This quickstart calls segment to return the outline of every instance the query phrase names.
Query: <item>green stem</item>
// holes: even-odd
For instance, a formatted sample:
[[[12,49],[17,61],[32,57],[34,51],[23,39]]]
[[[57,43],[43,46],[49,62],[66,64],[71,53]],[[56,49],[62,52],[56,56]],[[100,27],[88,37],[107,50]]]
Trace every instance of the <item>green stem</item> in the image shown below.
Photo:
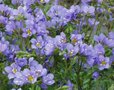
[[[35,90],[35,84],[32,84],[32,90]]]
[[[80,78],[80,74],[82,63],[82,61],[80,65],[79,59],[78,57],[78,65],[77,76],[77,80],[78,86],[78,90],[82,90],[82,87]]]

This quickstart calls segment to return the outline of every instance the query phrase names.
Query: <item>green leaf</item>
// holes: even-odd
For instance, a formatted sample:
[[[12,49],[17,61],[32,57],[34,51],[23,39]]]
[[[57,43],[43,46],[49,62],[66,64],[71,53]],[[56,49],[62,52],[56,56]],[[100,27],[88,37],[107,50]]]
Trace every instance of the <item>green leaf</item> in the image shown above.
[[[67,90],[68,88],[68,86],[63,86],[61,87],[60,87],[57,89],[55,90]]]
[[[84,81],[83,84],[87,84],[90,80],[91,79],[88,79]]]
[[[108,90],[114,90],[114,84],[112,84],[111,87],[108,88]]]
[[[37,85],[35,89],[36,90],[41,90],[41,88]]]
[[[35,57],[35,55],[27,52],[20,51],[16,53],[18,54],[16,56],[19,58],[26,57],[30,58],[28,57]]]

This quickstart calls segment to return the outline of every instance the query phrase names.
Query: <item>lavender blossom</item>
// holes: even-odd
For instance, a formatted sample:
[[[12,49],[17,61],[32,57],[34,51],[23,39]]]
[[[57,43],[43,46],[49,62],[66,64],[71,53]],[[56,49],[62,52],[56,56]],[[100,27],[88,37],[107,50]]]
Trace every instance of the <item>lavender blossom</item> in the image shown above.
[[[12,62],[11,66],[9,66],[5,67],[5,70],[8,74],[8,78],[10,79],[15,78],[16,71],[17,72],[21,70],[21,66],[20,68],[17,64],[13,63]]]
[[[62,32],[61,31],[60,35],[57,35],[54,40],[55,46],[60,49],[63,50],[66,42],[66,35]]]
[[[73,86],[74,86],[69,79],[67,82],[67,86],[69,87],[68,90],[73,90]]]
[[[22,73],[24,76],[26,83],[30,83],[34,84],[37,80],[37,76],[36,76],[35,72],[28,69],[24,69]]]
[[[94,38],[95,41],[98,42],[102,43],[105,42],[106,38],[106,37],[102,32],[99,36],[95,35]]]
[[[26,37],[31,36],[36,33],[36,30],[35,29],[31,29],[25,28],[27,29],[23,29],[23,34],[22,35],[24,38],[28,38]]]
[[[27,59],[25,58],[16,58],[15,60],[16,64],[20,66],[21,67],[22,67],[26,65],[27,65]]]
[[[99,77],[99,73],[98,72],[94,72],[92,76],[94,78],[92,79],[97,79]]]
[[[30,67],[31,71],[34,71],[37,77],[39,77],[43,76],[47,74],[47,70],[44,68],[43,67],[41,64],[36,65],[38,66],[32,66]]]
[[[82,42],[83,36],[80,34],[71,34],[71,42],[75,45],[81,44]]]
[[[43,76],[43,83],[49,85],[51,85],[55,83],[54,79],[53,81],[54,75],[53,74],[49,74],[45,76]]]
[[[73,44],[67,43],[66,48],[68,52],[68,56],[71,56],[69,57],[73,56],[77,54],[79,50],[79,48],[80,47],[76,46],[71,45]]]
[[[109,58],[108,57],[100,56],[99,57],[99,70],[108,69],[110,66]]]
[[[31,43],[32,43],[31,47],[34,49],[36,49],[40,48],[40,49],[44,46],[44,42],[41,36],[38,36],[37,39],[31,39]]]

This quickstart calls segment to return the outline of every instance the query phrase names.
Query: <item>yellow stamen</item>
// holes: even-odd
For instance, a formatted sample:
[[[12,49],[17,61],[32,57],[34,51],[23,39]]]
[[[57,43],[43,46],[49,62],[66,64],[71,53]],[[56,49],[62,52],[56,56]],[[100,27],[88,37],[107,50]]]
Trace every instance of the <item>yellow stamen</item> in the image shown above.
[[[40,0],[41,3],[45,2],[43,1],[45,0]]]
[[[102,65],[106,65],[106,62],[104,61],[101,62]]]
[[[16,71],[18,70],[14,68],[12,71],[14,73],[18,72]]]
[[[41,45],[38,41],[36,44],[37,47],[40,47]]]
[[[27,32],[28,35],[32,35],[30,34],[32,33],[30,29],[28,29]]]
[[[32,82],[34,78],[30,75],[28,77],[28,81]]]
[[[77,39],[75,37],[73,40],[72,38],[72,42],[74,45],[77,41]]]

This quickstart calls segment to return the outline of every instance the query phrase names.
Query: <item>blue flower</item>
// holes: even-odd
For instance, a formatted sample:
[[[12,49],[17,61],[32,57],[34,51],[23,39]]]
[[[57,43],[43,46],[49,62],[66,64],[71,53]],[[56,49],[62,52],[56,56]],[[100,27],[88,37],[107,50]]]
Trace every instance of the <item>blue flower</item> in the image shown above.
[[[99,60],[98,67],[99,65],[99,70],[108,69],[110,66],[110,62],[108,57],[105,57],[101,55],[99,56]]]
[[[7,44],[0,42],[0,49],[1,47],[0,52],[5,52],[3,51],[7,50],[8,46]]]
[[[98,55],[104,55],[105,53],[104,47],[100,44],[98,44],[94,46],[95,50]]]
[[[23,76],[24,74],[25,81],[26,83],[30,83],[34,84],[37,80],[37,76],[36,76],[35,72],[28,69],[24,69],[22,72]]]
[[[75,56],[78,52],[79,51],[79,47],[77,46],[73,46],[72,44],[68,43],[67,42],[66,48],[68,52],[68,56],[70,57]]]
[[[15,29],[16,29],[15,22],[11,21],[9,21],[6,26],[6,31],[8,34],[12,34]]]
[[[38,64],[39,63],[35,60],[34,59],[32,56],[31,59],[30,57],[28,61],[30,62],[28,63],[29,67],[30,67],[34,66],[35,68]]]
[[[63,26],[67,24],[67,22],[69,22],[71,18],[70,19],[69,13],[70,13],[68,9],[67,9],[62,6],[58,5],[54,5],[54,7],[53,5],[47,13],[48,16],[52,18],[51,19],[50,22],[52,26],[57,26],[55,25]]]
[[[114,40],[114,32],[109,32],[108,38],[109,36],[109,38]]]
[[[106,38],[106,37],[102,32],[99,36],[95,35],[94,38],[95,41],[101,43],[105,42]]]
[[[95,13],[95,7],[94,6],[90,6],[86,4],[82,4],[81,7],[81,12],[85,14],[89,14],[93,16]]]
[[[24,75],[23,76],[22,71],[19,72],[16,72],[15,77],[13,81],[13,83],[17,85],[22,86],[27,83],[26,82]]]
[[[99,73],[98,72],[94,72],[92,76],[94,78],[92,79],[97,79],[99,77]]]
[[[40,49],[44,46],[44,42],[42,36],[38,36],[37,39],[33,39],[35,38],[31,39],[31,41],[32,45],[30,46],[34,49]]]
[[[24,30],[23,28],[23,32],[22,36],[25,38],[28,38],[26,37],[31,36],[36,33],[36,30],[32,28],[25,28]]]
[[[5,69],[6,73],[7,72],[9,80],[10,79],[15,78],[15,75],[17,71],[18,73],[21,69],[22,68],[17,65],[18,64],[12,63],[11,66],[6,66]]]
[[[104,1],[102,0],[97,0],[98,3],[102,3]]]
[[[18,5],[23,3],[23,0],[11,0],[12,4],[16,5],[17,4]]]
[[[82,3],[88,3],[92,1],[93,0],[81,0]]]
[[[83,36],[80,34],[71,34],[71,40],[72,44],[77,45],[82,43]]]
[[[62,32],[61,31],[60,35],[56,35],[56,37],[54,39],[55,46],[60,49],[63,50],[65,45],[67,41],[66,39],[66,35]]]
[[[97,26],[99,24],[98,20],[97,22],[94,18],[89,18],[88,21],[91,27],[92,26]]]
[[[73,84],[69,79],[67,82],[67,86],[69,87],[68,90],[73,90],[74,85]]]
[[[36,65],[38,66],[32,66],[31,65],[30,70],[35,72],[36,76],[39,77],[43,76],[47,74],[47,70],[44,68],[43,67],[41,64]]]
[[[42,79],[44,84],[51,85],[55,83],[56,82],[52,79],[54,79],[54,75],[50,73],[51,74],[47,74],[45,77],[44,75]]]
[[[25,58],[15,58],[15,60],[16,64],[20,66],[21,67],[25,66],[26,64],[27,66],[27,59]]]
[[[38,0],[39,3],[47,3],[51,0]]]

